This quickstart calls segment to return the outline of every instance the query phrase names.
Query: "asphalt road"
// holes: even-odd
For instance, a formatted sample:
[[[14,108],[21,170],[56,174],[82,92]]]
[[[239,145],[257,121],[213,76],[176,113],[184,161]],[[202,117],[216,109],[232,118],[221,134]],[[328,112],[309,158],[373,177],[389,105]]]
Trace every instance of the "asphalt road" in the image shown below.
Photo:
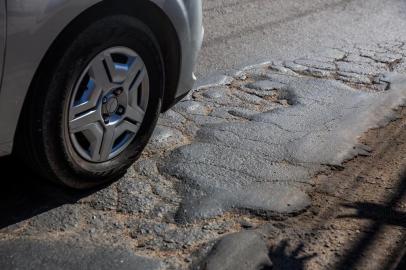
[[[7,159],[0,162],[2,185],[0,192],[0,269],[136,269],[151,270],[174,269],[245,269],[297,269],[382,269],[397,264],[402,254],[406,237],[406,179],[403,172],[406,158],[406,108],[393,111],[406,103],[406,0],[335,1],[331,0],[204,0],[206,35],[198,68],[200,77],[264,60],[277,60],[227,77],[223,84],[201,87],[160,117],[153,138],[142,156],[121,180],[96,190],[74,191],[53,185],[27,169],[15,169],[16,160]]]
[[[324,48],[339,47],[350,44],[358,43],[373,43],[396,39],[406,36],[406,0],[300,0],[204,0],[204,22],[206,34],[197,70],[198,76],[204,77],[214,72],[230,69],[258,62],[263,59],[282,60],[314,55]]]

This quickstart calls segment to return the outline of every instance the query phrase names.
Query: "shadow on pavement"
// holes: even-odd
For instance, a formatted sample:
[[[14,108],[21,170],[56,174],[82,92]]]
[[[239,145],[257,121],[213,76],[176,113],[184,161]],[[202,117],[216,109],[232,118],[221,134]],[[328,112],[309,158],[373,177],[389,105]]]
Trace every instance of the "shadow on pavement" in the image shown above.
[[[73,203],[80,199],[97,191],[97,190],[78,191],[61,187],[42,179],[19,161],[11,157],[0,158],[1,185],[0,194],[0,229],[27,219],[67,203]]]
[[[406,269],[406,247],[403,252],[403,256],[399,261],[399,263],[394,270],[402,270]]]
[[[359,202],[352,204],[345,204],[344,207],[355,209],[357,214],[340,216],[337,218],[344,218],[367,219],[372,221],[371,225],[364,229],[364,233],[344,255],[342,260],[338,263],[334,269],[340,270],[355,269],[357,265],[361,260],[365,252],[374,245],[375,241],[382,232],[385,226],[399,226],[406,229],[406,213],[395,210],[395,207],[406,197],[406,170],[400,177],[397,187],[393,191],[393,195],[388,199],[386,204],[375,204],[363,202]],[[399,245],[391,255],[387,259],[385,264],[380,269],[385,270],[404,269],[405,264],[406,234],[404,234],[402,238],[398,240]]]
[[[358,202],[350,204],[343,204],[344,207],[355,210],[354,214],[341,215],[336,218],[366,219],[371,221],[370,225],[363,229],[363,233],[344,254],[338,263],[330,269],[343,270],[357,269],[358,264],[365,259],[366,252],[372,248],[379,248],[376,242],[382,233],[385,226],[395,226],[406,229],[406,212],[399,211],[395,209],[397,205],[405,199],[406,193],[406,171],[400,176],[397,186],[393,189],[393,193],[384,204],[379,204],[364,202]],[[272,269],[277,270],[301,270],[306,269],[306,263],[317,255],[301,255],[305,244],[300,244],[291,252],[287,241],[282,241],[270,251],[269,256],[273,264],[273,268],[265,268],[262,270],[268,270]],[[402,270],[406,269],[406,234],[404,233],[401,239],[393,239],[398,245],[391,254],[387,257],[385,263],[378,269],[385,270]]]
[[[344,215],[339,216],[339,218],[347,218],[364,219],[368,219],[378,221],[378,220],[382,222],[387,225],[400,226],[406,228],[406,212],[397,211],[385,205],[376,204],[372,203],[366,203],[359,202],[352,204],[343,204],[344,207],[354,209],[358,212],[356,214]]]
[[[292,251],[288,251],[288,242],[285,240],[279,243],[279,245],[274,248],[270,251],[269,256],[273,264],[272,268],[265,268],[262,270],[271,270],[269,269],[278,270],[304,270],[306,262],[316,256],[316,254],[308,255],[301,255],[302,251],[303,253],[304,244],[300,244]]]

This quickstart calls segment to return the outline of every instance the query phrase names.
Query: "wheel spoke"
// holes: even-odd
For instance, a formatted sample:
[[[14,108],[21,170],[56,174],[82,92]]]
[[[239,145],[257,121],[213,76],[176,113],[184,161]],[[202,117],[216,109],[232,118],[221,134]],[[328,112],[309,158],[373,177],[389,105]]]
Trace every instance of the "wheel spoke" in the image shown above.
[[[106,68],[104,64],[104,58],[100,56],[99,56],[92,61],[90,65],[89,72],[90,77],[94,79],[96,87],[99,91],[106,90],[110,88],[111,84],[109,72]]]
[[[139,106],[128,106],[127,108],[126,117],[130,120],[134,122],[135,122],[139,123],[143,121],[145,113]]]
[[[124,121],[120,123],[121,124],[117,126],[116,131],[116,139],[120,136],[125,132],[127,131],[131,132],[135,134],[137,133],[140,127],[140,125],[134,124],[128,121]]]
[[[70,119],[77,117],[75,116],[77,115],[82,114],[96,107],[100,97],[101,92],[101,88],[97,89],[95,89],[92,93],[88,101],[72,107],[70,114],[71,112]]]
[[[138,58],[136,58],[131,65],[127,74],[126,81],[125,79],[124,86],[130,91],[131,91],[138,88],[141,82],[145,76],[145,67],[141,60]]]
[[[88,110],[93,108],[95,106],[92,106],[87,102],[73,107],[72,106],[71,113],[71,118],[75,118],[75,116],[84,112]]]
[[[141,89],[140,90],[142,91],[141,96],[141,98],[139,102],[139,106],[144,110],[146,110],[148,105],[149,95],[149,79],[147,74],[145,74],[145,76],[143,80]]]
[[[111,154],[113,146],[115,139],[115,127],[113,126],[108,126],[105,131],[104,133],[102,142],[100,150],[100,159],[103,160],[107,160],[109,159],[109,155]]]
[[[123,68],[117,68],[118,64],[117,66],[116,63],[114,63],[113,59],[110,53],[105,53],[104,56],[104,62],[106,66],[108,72],[110,76],[111,82],[116,83],[122,83],[125,81],[127,74],[127,69]]]
[[[83,134],[86,138],[90,144],[90,146],[88,150],[90,156],[92,160],[100,160],[100,151],[103,138],[103,133],[104,133],[103,129],[99,123],[94,123],[89,125],[87,129],[83,131]]]
[[[140,94],[141,96],[142,99],[144,93],[142,92],[140,93],[138,92],[143,90],[141,88],[140,90],[140,85],[146,81],[146,73],[145,68],[139,72],[137,77],[135,79],[130,86],[129,91],[129,104],[131,104],[133,106],[138,105],[138,100]]]
[[[88,129],[91,124],[98,122],[100,118],[96,110],[91,111],[85,114],[75,118],[69,122],[69,126],[70,130],[71,133],[75,133]]]

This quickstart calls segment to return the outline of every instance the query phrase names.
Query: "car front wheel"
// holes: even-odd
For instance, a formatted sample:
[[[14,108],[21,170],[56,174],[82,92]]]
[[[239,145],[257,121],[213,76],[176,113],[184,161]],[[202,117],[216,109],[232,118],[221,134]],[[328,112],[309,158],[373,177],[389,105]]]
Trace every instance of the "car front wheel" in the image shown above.
[[[147,26],[134,18],[123,16],[113,16],[94,22],[78,35],[76,39],[65,47],[52,69],[47,68],[48,72],[38,74],[36,81],[30,91],[20,127],[18,152],[33,168],[47,178],[74,188],[87,188],[120,178],[139,156],[148,142],[160,113],[164,88],[164,70],[161,54],[154,36]]]

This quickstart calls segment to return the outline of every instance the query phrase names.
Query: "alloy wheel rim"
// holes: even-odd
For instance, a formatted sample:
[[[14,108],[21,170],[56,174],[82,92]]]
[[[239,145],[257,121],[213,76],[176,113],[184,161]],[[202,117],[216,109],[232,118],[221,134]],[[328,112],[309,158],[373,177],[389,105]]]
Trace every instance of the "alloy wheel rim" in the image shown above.
[[[98,163],[110,160],[122,153],[131,143],[137,134],[144,119],[148,104],[149,96],[149,79],[146,67],[142,59],[135,51],[126,47],[112,47],[101,52],[92,59],[79,78],[72,93],[68,113],[68,127],[71,143],[78,154],[87,161]]]

